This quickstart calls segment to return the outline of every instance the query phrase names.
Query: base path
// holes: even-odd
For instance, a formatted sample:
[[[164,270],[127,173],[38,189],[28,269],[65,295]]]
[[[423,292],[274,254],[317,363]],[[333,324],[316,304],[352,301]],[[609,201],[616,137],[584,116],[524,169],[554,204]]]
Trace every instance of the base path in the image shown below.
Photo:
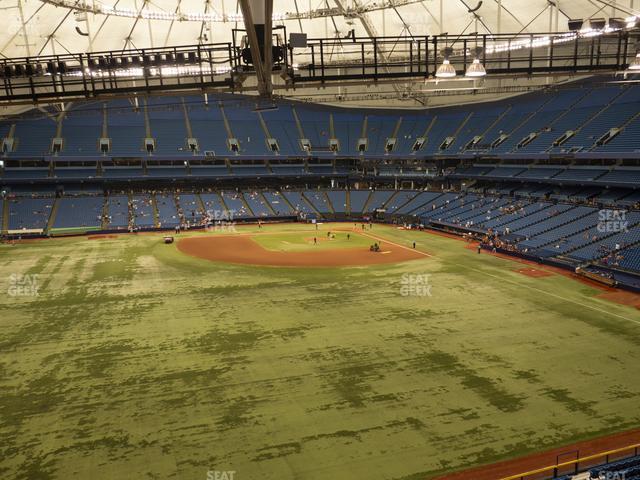
[[[229,263],[268,266],[303,267],[325,267],[356,266],[397,263],[411,260],[424,259],[424,255],[419,252],[404,248],[385,242],[383,252],[372,252],[367,248],[355,248],[330,250],[324,249],[306,252],[283,252],[266,250],[248,236],[244,235],[192,237],[180,240],[177,245],[178,250],[188,255],[208,260]]]

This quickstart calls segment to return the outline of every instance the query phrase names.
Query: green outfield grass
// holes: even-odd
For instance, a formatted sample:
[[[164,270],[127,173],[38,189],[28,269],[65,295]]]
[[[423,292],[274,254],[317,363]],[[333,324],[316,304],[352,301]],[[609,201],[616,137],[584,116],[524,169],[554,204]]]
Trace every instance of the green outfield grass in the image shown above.
[[[432,257],[402,264],[334,269],[266,268],[211,263],[181,254],[174,245],[163,245],[161,235],[122,235],[115,239],[63,238],[0,248],[0,329],[0,477],[4,479],[207,479],[207,471],[236,471],[234,479],[419,479],[634,427],[640,423],[640,311],[597,298],[600,291],[560,275],[534,279],[517,272],[522,264],[465,249],[463,242],[426,233],[403,231],[376,225],[369,233],[430,253]],[[282,241],[315,235],[312,225],[264,226],[259,242],[267,248],[282,248]],[[258,232],[257,227],[245,227],[238,232]],[[355,235],[351,242],[372,242]],[[39,296],[28,296],[35,284]],[[319,234],[335,227],[322,225]]]

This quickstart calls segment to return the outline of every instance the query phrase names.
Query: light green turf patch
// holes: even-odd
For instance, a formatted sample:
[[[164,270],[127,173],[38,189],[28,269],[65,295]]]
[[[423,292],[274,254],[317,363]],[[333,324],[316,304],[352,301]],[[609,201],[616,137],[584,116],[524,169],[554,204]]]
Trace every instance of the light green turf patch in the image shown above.
[[[262,235],[256,235],[251,238],[265,249],[273,251],[292,252],[302,252],[324,250],[359,248],[367,248],[376,241],[353,232],[337,231],[331,231],[327,229],[315,231],[306,231],[298,233],[286,233],[275,235],[268,234]]]
[[[102,240],[64,238],[0,248],[0,290],[8,293],[12,275],[38,275],[39,297],[0,296],[0,477],[10,479],[206,479],[208,470],[234,470],[236,480],[423,479],[450,471],[505,459],[633,427],[639,425],[640,312],[595,297],[601,292],[559,275],[536,279],[514,272],[514,262],[466,250],[463,242],[424,233],[403,231],[377,225],[366,232],[406,246],[413,244],[433,257],[401,264],[335,269],[258,268],[201,261],[162,243],[162,235],[134,235]],[[299,225],[238,226],[238,233],[265,232],[260,241],[306,238],[353,225]],[[406,282],[427,275],[430,295],[406,295]],[[193,231],[179,236],[202,235]]]

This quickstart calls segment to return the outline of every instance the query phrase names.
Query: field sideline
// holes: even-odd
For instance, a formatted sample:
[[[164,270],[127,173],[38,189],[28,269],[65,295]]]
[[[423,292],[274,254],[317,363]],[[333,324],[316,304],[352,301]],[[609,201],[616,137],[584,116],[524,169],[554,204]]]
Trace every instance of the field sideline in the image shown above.
[[[376,225],[364,234],[410,249],[414,240],[425,258],[396,264],[338,268],[278,268],[216,263],[183,255],[175,245],[163,245],[161,234],[123,235],[107,239],[67,238],[0,246],[0,277],[5,294],[0,297],[0,473],[4,479],[63,478],[207,479],[207,470],[236,471],[235,479],[423,479],[637,427],[640,417],[636,402],[640,392],[640,310],[601,299],[602,291],[559,274],[534,279],[519,272],[523,264],[466,249],[463,241]],[[239,234],[269,234],[260,240],[265,248],[306,249],[295,240],[315,235],[313,225],[238,226]],[[16,275],[35,275],[39,296],[9,294]],[[406,296],[406,279],[428,282],[428,289]],[[319,232],[353,227],[349,223],[320,225]],[[179,237],[207,235],[196,231]]]

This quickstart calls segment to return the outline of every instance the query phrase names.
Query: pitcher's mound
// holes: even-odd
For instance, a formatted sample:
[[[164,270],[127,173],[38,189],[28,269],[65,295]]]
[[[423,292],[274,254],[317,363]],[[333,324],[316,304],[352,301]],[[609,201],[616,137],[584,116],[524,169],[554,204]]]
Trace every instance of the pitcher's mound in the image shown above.
[[[208,260],[228,263],[271,266],[302,267],[325,267],[354,266],[397,263],[412,260],[422,259],[426,257],[419,252],[388,244],[384,244],[384,252],[373,253],[367,248],[358,248],[310,251],[312,252],[283,252],[266,250],[248,236],[211,236],[186,238],[179,241],[177,246],[181,252],[191,256]]]

